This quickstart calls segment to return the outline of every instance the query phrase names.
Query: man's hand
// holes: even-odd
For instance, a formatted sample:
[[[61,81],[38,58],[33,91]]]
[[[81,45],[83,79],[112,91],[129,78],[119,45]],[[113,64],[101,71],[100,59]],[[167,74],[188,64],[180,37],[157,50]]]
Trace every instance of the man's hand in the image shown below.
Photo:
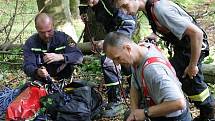
[[[148,36],[143,38],[145,39],[143,40],[149,40],[147,39],[152,40],[153,40],[157,41],[158,37],[156,34],[152,33]]]
[[[136,121],[135,116],[133,112],[131,112],[129,116],[126,120],[127,121]]]
[[[126,121],[139,121],[142,120],[140,121],[145,120],[144,110],[142,109],[134,109],[136,110],[132,111]]]
[[[64,60],[64,56],[62,54],[50,53],[45,53],[45,56],[43,58],[44,62],[48,64],[50,64],[50,63]]]
[[[84,23],[88,21],[88,17],[87,13],[84,13],[80,15],[81,17],[81,19]]]
[[[193,76],[194,78],[197,74],[199,70],[198,67],[198,66],[191,65],[189,64],[186,68],[184,72],[184,74],[182,78],[184,78],[188,75],[190,79],[193,79]]]
[[[38,74],[36,75],[42,78],[45,78],[49,75],[45,67],[43,66],[39,68],[38,68],[36,73]]]
[[[145,42],[149,42],[156,45],[156,44],[158,37],[156,34],[152,33],[148,36],[143,38],[145,39],[141,40],[140,40],[138,44],[144,43]]]
[[[96,42],[96,45],[97,49],[102,50],[103,50],[103,46],[104,40],[100,40]]]

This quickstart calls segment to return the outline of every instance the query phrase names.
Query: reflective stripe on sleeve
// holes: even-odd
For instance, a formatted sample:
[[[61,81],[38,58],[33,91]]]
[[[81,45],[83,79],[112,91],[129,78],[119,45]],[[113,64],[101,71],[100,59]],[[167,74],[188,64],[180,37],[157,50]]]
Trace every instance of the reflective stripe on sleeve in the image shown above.
[[[32,51],[39,52],[47,52],[47,50],[43,50],[40,48],[31,48]]]
[[[135,25],[137,23],[133,20],[123,20],[123,24],[125,22],[131,23]]]
[[[65,49],[66,47],[67,46],[63,46],[56,48],[55,51]]]
[[[102,1],[104,0],[101,0],[102,3],[105,9],[109,14],[109,15],[113,16],[113,15],[107,8],[104,2]]]
[[[198,101],[203,102],[206,98],[210,96],[210,93],[208,88],[207,87],[204,91],[197,95],[189,96],[189,98],[193,101]]]
[[[112,83],[105,84],[103,85],[108,87],[109,86],[114,86],[119,85],[119,81]]]

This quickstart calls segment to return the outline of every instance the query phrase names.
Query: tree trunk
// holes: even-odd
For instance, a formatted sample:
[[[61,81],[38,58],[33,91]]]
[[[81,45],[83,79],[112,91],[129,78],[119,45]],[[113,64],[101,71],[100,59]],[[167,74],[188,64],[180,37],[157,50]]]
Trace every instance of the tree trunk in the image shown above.
[[[44,5],[46,5],[45,9],[42,11],[45,12],[52,16],[54,20],[54,25],[55,29],[59,30],[64,32],[70,36],[77,42],[78,38],[72,23],[72,15],[70,11],[70,0],[52,0],[47,4],[44,3],[48,1],[46,0],[37,0],[38,9],[40,10],[42,9]]]
[[[70,0],[70,10],[72,14],[72,16],[74,19],[78,19],[78,18],[80,15],[78,7],[79,3],[79,0]]]
[[[215,82],[215,65],[209,64],[203,64],[202,67],[203,67],[203,71],[202,69],[206,82],[209,82],[214,84]]]
[[[87,13],[88,17],[88,21],[89,22],[85,23],[84,38],[84,42],[89,42],[91,38],[92,39],[96,41],[101,40],[103,40],[105,36],[107,33],[104,28],[104,26],[100,23],[96,21],[94,11],[93,13],[92,9],[88,9]]]
[[[83,43],[77,43],[77,45],[81,50],[84,54],[91,54],[94,53],[90,50],[93,50],[94,47],[92,46],[91,42],[87,42]],[[10,50],[14,48],[21,48],[24,46],[20,44],[11,44],[8,48],[8,50]],[[12,52],[8,51],[1,51],[0,49],[0,54],[12,54]],[[102,41],[95,41],[94,44],[96,44]],[[0,46],[2,46],[1,44]]]

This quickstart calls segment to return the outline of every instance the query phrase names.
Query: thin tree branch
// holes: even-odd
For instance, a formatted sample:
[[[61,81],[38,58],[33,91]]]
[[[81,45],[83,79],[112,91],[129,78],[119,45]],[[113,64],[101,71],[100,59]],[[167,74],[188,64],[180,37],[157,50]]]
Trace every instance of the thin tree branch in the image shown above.
[[[0,51],[0,54],[4,54],[13,55],[22,55],[22,52],[18,53],[14,52],[16,53],[12,52],[4,51]]]
[[[29,21],[24,27],[12,41],[8,43],[6,43],[4,49],[3,47],[3,51],[7,50],[7,48],[17,40],[17,39],[27,27],[34,19],[36,15],[34,17],[33,16],[31,20],[29,20]],[[39,14],[40,13],[45,9],[46,5],[37,13]]]
[[[15,12],[14,13],[11,20],[11,24],[9,30],[9,32],[8,32],[6,37],[5,44],[8,40],[9,42],[9,37],[13,26],[14,24],[17,13],[18,5],[18,0],[16,0]]]
[[[0,61],[0,64],[4,64],[13,65],[22,65],[22,63],[14,63],[10,62]]]

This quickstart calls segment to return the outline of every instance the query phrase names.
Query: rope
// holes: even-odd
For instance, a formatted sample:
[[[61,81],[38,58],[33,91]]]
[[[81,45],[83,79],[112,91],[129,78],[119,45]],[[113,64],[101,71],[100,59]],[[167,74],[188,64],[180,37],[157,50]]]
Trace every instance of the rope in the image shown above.
[[[129,107],[129,106],[126,100],[125,94],[123,90],[122,84],[119,78],[119,74],[116,64],[114,63],[115,68],[117,75],[117,80],[119,83],[119,88],[122,94],[122,96],[124,100],[127,107],[128,109]],[[121,96],[121,95],[120,94],[120,96]]]
[[[97,48],[95,43],[94,42],[93,37],[90,31],[89,26],[87,20],[86,23],[85,23],[87,31],[89,36],[89,40],[90,40],[93,47],[93,52],[95,50],[99,55],[103,55],[99,52],[98,48]]]
[[[6,110],[9,105],[13,100],[19,93],[19,90],[17,89],[12,89],[8,87],[6,87],[1,91],[0,92],[0,116],[4,114]]]
[[[93,35],[91,33],[89,26],[88,22],[89,24],[88,19],[88,17],[83,20],[83,21],[85,24],[85,29],[83,30],[86,30],[89,36],[89,39],[92,45],[92,49],[93,48],[91,51],[95,53],[95,51],[101,56],[102,55],[98,49],[95,43],[94,44]],[[90,8],[86,9],[89,10],[89,9]]]

